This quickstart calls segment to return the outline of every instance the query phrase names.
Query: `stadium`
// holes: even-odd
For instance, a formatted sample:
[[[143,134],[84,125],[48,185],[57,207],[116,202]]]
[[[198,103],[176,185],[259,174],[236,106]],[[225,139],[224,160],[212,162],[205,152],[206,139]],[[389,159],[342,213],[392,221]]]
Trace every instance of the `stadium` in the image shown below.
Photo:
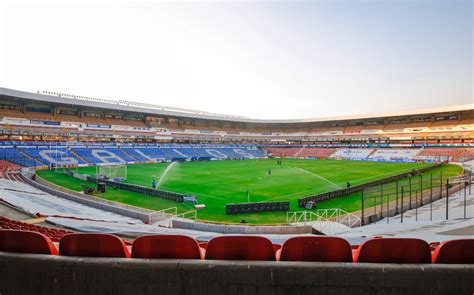
[[[31,93],[1,88],[0,153],[2,168],[2,251],[57,254],[69,256],[122,257],[131,257],[151,258],[198,259],[327,261],[332,262],[425,263],[440,254],[446,263],[472,263],[472,202],[471,187],[474,150],[474,109],[470,105],[397,114],[382,114],[371,117],[350,117],[308,121],[264,121],[154,106],[56,93]],[[470,285],[454,281],[445,285],[462,290]],[[472,275],[472,268],[464,266],[456,276]],[[377,240],[390,251],[377,252]],[[2,258],[5,264],[12,258],[5,254]],[[410,254],[397,252],[407,246]],[[233,241],[225,239],[241,239],[228,250]],[[425,230],[428,225],[441,230]],[[255,253],[246,251],[247,247],[254,247]],[[201,250],[194,252],[193,243]]]
[[[109,1],[46,1],[0,0],[0,294],[139,294],[194,295],[225,294],[245,295],[310,294],[395,295],[474,294],[474,199],[473,0],[432,1],[418,0],[218,1]]]

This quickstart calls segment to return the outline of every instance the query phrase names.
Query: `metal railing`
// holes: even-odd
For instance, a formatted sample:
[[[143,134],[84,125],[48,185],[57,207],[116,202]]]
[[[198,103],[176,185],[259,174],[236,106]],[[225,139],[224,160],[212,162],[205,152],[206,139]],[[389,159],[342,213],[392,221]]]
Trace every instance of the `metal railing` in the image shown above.
[[[362,223],[361,218],[356,215],[343,210],[339,208],[333,209],[319,209],[315,212],[311,211],[299,211],[287,212],[287,223],[296,225],[300,224],[305,225],[310,225],[314,227],[318,230],[327,234],[331,234],[331,223],[338,223],[346,226],[350,228],[360,227]]]

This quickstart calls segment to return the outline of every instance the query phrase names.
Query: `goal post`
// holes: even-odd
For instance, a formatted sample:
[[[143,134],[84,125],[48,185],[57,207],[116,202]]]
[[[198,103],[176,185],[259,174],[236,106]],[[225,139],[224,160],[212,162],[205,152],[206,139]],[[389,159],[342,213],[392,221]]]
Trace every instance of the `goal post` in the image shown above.
[[[104,177],[104,176],[112,180],[117,181],[122,181],[127,179],[127,164],[102,164],[104,165],[100,165],[96,166],[96,177]]]

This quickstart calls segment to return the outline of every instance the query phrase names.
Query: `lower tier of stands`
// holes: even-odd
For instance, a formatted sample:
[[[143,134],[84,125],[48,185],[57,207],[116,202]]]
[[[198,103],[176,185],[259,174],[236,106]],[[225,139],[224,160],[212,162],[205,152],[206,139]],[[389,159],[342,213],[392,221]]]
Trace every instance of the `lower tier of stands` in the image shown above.
[[[62,237],[67,234],[72,233],[71,231],[50,228],[33,224],[29,224],[21,221],[17,221],[6,217],[0,216],[0,229],[7,230],[16,230],[40,233],[49,238],[53,242],[59,242]]]
[[[209,242],[201,243],[188,236],[182,235],[150,235],[142,236],[134,240],[131,247],[127,247],[126,243],[120,238],[111,234],[93,233],[70,233],[15,221],[4,217],[0,217],[2,228],[0,232],[0,251],[6,252],[29,253],[86,257],[148,258],[159,259],[186,259],[231,260],[284,261],[339,262],[374,263],[399,263],[474,264],[474,239],[462,239],[446,241],[439,244],[429,244],[423,240],[414,238],[375,238],[368,240],[353,248],[344,238],[324,236],[298,236],[287,239],[282,245],[274,244],[268,239],[262,236],[234,235],[223,235],[212,238]],[[59,249],[54,244],[50,237],[56,238],[59,243]]]
[[[15,164],[8,161],[2,160],[0,160],[0,179],[4,179],[16,181],[22,181],[22,180],[18,175],[21,169],[21,166]]]
[[[146,146],[130,147],[108,146],[73,146],[69,147],[61,146],[26,146],[22,145],[17,147],[9,146],[0,146],[0,159],[12,162],[22,166],[31,167],[55,165],[70,165],[93,164],[145,162],[152,161],[197,160],[255,158],[260,158],[266,156],[265,152],[253,146],[171,146]]]
[[[474,148],[458,147],[430,148],[341,148],[327,148],[305,147],[271,147],[266,149],[269,155],[276,157],[299,158],[331,158],[340,159],[363,160],[365,159],[370,160],[393,161],[399,160],[402,161],[413,161],[420,160],[433,162],[450,160],[454,161],[470,159],[474,158]]]
[[[292,148],[276,147],[266,149],[268,154],[277,157],[287,157],[310,158],[326,158],[332,154],[336,149],[332,148],[322,148],[310,147]]]
[[[205,245],[185,236],[146,236],[137,238],[129,248],[118,236],[104,234],[68,234],[61,238],[58,247],[46,236],[39,233],[26,231],[0,230],[0,276],[2,280],[0,287],[1,294],[207,294],[418,294],[471,294],[473,288],[474,256],[471,250],[474,246],[474,239],[456,240],[442,243],[432,251],[426,242],[416,239],[370,239],[353,250],[342,238],[307,236],[290,238],[278,249],[266,239],[258,236],[218,236]]]
[[[447,147],[443,148],[362,148],[301,147],[268,147],[264,149],[260,149],[255,146],[239,145],[152,145],[148,146],[90,145],[85,146],[75,145],[69,146],[59,145],[27,145],[23,144],[14,145],[0,145],[0,160],[8,161],[21,166],[31,167],[57,165],[72,165],[145,162],[158,161],[175,161],[196,160],[256,158],[262,158],[268,156],[294,158],[324,158],[383,161],[444,161],[449,160],[454,161],[474,158],[474,148]]]

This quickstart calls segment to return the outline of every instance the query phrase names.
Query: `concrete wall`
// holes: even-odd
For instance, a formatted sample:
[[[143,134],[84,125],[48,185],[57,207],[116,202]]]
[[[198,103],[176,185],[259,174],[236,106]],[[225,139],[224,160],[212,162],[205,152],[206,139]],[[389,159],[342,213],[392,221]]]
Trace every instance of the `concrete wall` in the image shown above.
[[[312,233],[312,228],[310,225],[302,226],[283,226],[276,225],[262,226],[254,225],[256,226],[243,225],[221,224],[209,223],[201,222],[197,222],[189,220],[179,219],[174,219],[172,222],[172,228],[178,228],[192,230],[202,231],[207,232],[213,232],[227,234],[308,234]]]
[[[430,265],[328,263],[278,262],[268,262],[177,260],[114,259],[104,258],[84,258],[8,253],[0,252],[0,295],[17,294],[141,294],[201,294],[205,295],[216,294],[305,294],[338,294],[401,294],[405,295],[444,294],[466,294],[471,295],[474,291],[474,265]]]

